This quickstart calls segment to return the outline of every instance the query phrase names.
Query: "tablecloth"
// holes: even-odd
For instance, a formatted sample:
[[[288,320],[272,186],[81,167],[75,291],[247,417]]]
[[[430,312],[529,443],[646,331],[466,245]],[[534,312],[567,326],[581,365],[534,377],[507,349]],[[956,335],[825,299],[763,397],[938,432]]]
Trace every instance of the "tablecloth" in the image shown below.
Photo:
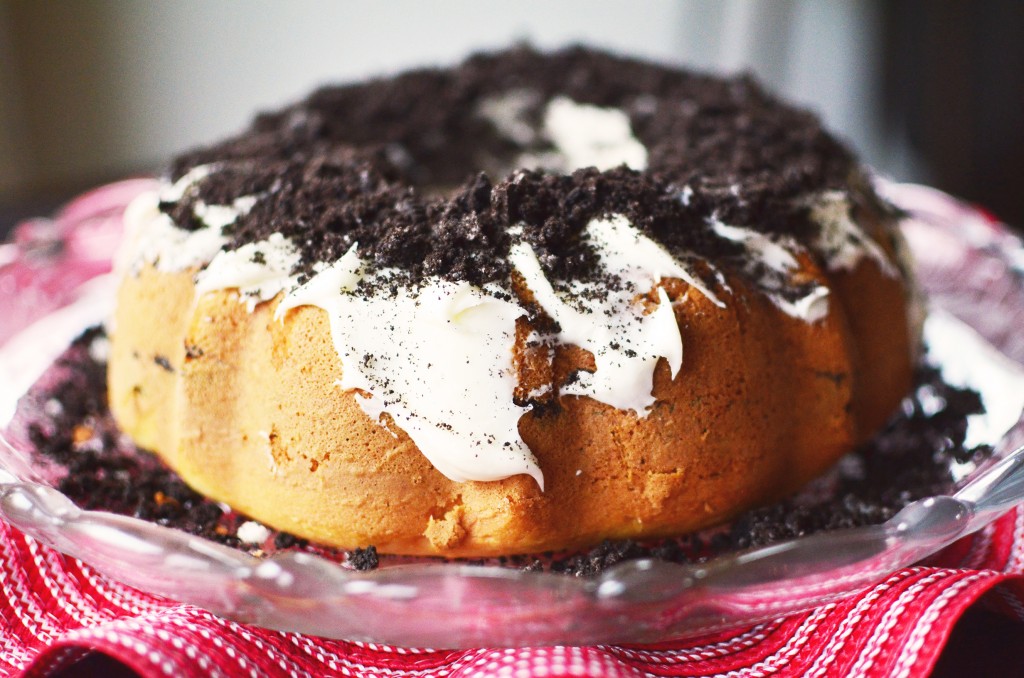
[[[144,676],[469,676],[588,676],[612,678],[642,676],[927,676],[961,612],[980,600],[1024,622],[1024,511],[1014,510],[975,536],[962,540],[924,565],[900,570],[872,587],[843,600],[799,614],[750,627],[654,645],[451,650],[392,647],[278,632],[222,619],[202,609],[149,595],[108,579],[82,563],[43,546],[8,525],[0,524],[1,639],[0,672],[8,675],[49,676],[96,652],[106,653]]]

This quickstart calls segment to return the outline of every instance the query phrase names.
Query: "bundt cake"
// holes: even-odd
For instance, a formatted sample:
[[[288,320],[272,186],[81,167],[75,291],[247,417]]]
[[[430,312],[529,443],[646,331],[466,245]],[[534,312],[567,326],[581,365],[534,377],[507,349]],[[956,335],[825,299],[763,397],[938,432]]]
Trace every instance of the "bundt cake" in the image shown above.
[[[811,114],[776,100],[748,77],[717,78],[576,48],[546,54],[520,48],[471,58],[455,68],[418,70],[366,82],[321,89],[294,106],[260,116],[241,135],[175,158],[160,189],[138,198],[128,210],[109,366],[110,405],[121,427],[138,445],[156,452],[194,488],[266,524],[324,544],[350,548],[372,545],[386,553],[474,557],[573,548],[612,538],[650,538],[700,529],[797,490],[879,429],[910,388],[917,334],[908,316],[908,280],[892,209],[876,196],[864,168]]]

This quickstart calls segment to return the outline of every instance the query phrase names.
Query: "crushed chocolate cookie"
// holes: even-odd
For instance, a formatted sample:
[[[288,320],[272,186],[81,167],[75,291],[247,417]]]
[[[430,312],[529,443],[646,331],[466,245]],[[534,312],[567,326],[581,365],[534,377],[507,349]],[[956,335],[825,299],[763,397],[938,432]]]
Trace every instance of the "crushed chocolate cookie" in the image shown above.
[[[46,417],[16,418],[15,422],[24,420],[27,435],[43,461],[58,466],[60,472],[55,479],[55,487],[82,508],[104,510],[136,517],[162,525],[175,527],[230,545],[237,545],[227,529],[217,531],[225,512],[220,506],[195,492],[153,455],[137,450],[124,439],[109,413],[106,398],[106,366],[91,357],[87,348],[102,335],[102,329],[90,329],[78,338],[69,350],[54,366],[58,379],[44,391],[34,390],[19,403],[19,411],[42,409]]]
[[[966,448],[967,416],[984,411],[978,393],[946,384],[936,369],[922,368],[917,371],[915,390],[881,433],[839,463],[827,495],[809,493],[745,513],[728,526],[676,538],[649,542],[607,541],[587,551],[502,557],[473,563],[586,577],[593,576],[622,561],[649,558],[681,563],[702,562],[718,555],[820,532],[883,523],[912,501],[955,490],[952,464],[984,461],[993,452],[988,446]],[[42,466],[48,467],[55,486],[82,508],[111,511],[182,530],[260,556],[293,549],[313,553],[358,570],[370,570],[388,562],[373,546],[348,551],[322,546],[285,532],[273,531],[264,544],[245,544],[237,537],[237,529],[250,519],[193,491],[154,455],[134,447],[117,428],[106,401],[106,366],[88,350],[92,342],[103,339],[102,328],[85,332],[20,402],[11,432],[33,444]]]
[[[303,548],[308,545],[308,541],[304,539],[295,536],[290,533],[281,531],[276,533],[273,540],[275,548],[283,550],[295,547]]]
[[[431,275],[483,284],[508,277],[509,225],[523,225],[523,239],[536,249],[546,275],[555,280],[584,279],[594,271],[594,255],[580,236],[591,219],[619,212],[677,256],[696,255],[715,261],[735,253],[734,246],[710,235],[708,221],[713,218],[761,231],[807,236],[810,216],[797,198],[811,192],[844,187],[857,169],[852,156],[811,114],[774,99],[749,77],[715,78],[577,47],[545,55],[528,48],[475,56],[452,70],[426,69],[356,84],[323,88],[296,105],[259,116],[248,131],[221,143],[176,158],[168,174],[175,180],[199,165],[209,165],[213,170],[178,201],[160,205],[180,227],[193,230],[205,226],[194,212],[198,203],[229,204],[242,197],[256,197],[255,205],[228,228],[231,250],[281,232],[303,255],[296,272],[307,277],[318,262],[335,261],[357,242],[361,258],[377,266],[405,270],[413,281]],[[551,150],[542,130],[544,108],[558,95],[579,103],[619,109],[628,116],[634,134],[648,151],[648,167],[643,173],[621,168],[601,172],[591,168],[564,175],[515,170],[521,158]],[[480,111],[487,101],[520,92],[519,118],[531,128],[529,139],[510,139]]]
[[[379,565],[379,561],[376,547],[371,545],[364,549],[358,548],[347,553],[347,562],[355,569],[361,571],[376,569]]]

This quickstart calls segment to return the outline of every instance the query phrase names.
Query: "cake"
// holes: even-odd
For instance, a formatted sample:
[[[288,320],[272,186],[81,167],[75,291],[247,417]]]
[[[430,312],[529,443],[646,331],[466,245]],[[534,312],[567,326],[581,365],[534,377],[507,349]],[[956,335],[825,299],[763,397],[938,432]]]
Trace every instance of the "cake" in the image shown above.
[[[420,70],[362,83],[321,89],[293,107],[258,116],[248,131],[175,158],[161,187],[137,199],[128,209],[108,372],[110,407],[120,426],[137,444],[156,453],[197,490],[273,528],[343,549],[373,545],[382,553],[478,557],[583,547],[609,538],[652,538],[698,530],[792,493],[878,430],[910,389],[917,337],[894,211],[875,195],[867,172],[812,114],[777,101],[749,78],[716,78],[577,48],[546,54],[524,48],[471,58],[455,68]]]

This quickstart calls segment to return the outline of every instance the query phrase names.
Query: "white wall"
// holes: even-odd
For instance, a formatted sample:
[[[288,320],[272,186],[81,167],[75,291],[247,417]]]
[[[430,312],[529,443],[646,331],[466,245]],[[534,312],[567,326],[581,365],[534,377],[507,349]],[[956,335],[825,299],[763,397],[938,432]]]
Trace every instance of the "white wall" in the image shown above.
[[[14,36],[23,113],[28,122],[24,135],[32,161],[18,163],[23,176],[12,178],[11,168],[0,162],[0,193],[12,183],[47,186],[104,180],[132,170],[156,168],[172,153],[240,129],[257,110],[284,104],[321,83],[358,78],[414,65],[451,63],[474,49],[500,47],[521,39],[546,48],[579,41],[668,62],[731,70],[753,67],[777,89],[819,109],[836,128],[872,158],[879,147],[875,126],[873,18],[867,2],[822,3],[811,0],[644,0],[521,0],[516,2],[481,0],[358,2],[248,0],[244,3],[179,0],[175,2],[96,0],[90,3],[14,3],[7,19]]]

